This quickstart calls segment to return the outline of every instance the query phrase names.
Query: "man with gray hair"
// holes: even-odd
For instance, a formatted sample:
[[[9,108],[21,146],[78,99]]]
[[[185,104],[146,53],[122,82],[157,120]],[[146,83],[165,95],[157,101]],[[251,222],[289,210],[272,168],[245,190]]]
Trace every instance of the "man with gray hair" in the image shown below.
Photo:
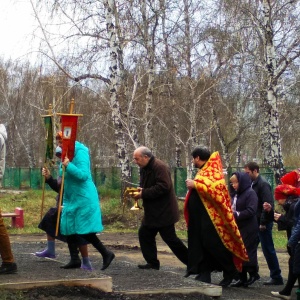
[[[159,270],[160,263],[157,257],[157,248],[155,239],[158,232],[164,241],[170,248],[176,256],[183,264],[187,265],[188,256],[188,252],[187,248],[181,240],[177,237],[175,229],[175,224],[179,219],[179,211],[178,204],[172,182],[170,170],[166,164],[153,155],[149,148],[142,146],[136,149],[133,154],[134,163],[140,167],[140,185],[138,194],[133,197],[137,200],[141,198],[143,200],[144,216],[138,234],[142,253],[146,263],[137,266],[141,269],[154,269]]]
[[[2,182],[5,170],[5,164],[6,148],[7,132],[5,127],[4,124],[0,124],[0,189],[2,186]]]

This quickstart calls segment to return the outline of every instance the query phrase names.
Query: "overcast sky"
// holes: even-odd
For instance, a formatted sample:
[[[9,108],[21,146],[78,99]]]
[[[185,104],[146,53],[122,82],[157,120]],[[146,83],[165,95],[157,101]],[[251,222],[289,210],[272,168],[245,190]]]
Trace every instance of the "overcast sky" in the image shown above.
[[[5,59],[14,58],[12,59],[20,58],[30,52],[33,47],[32,42],[32,33],[34,29],[34,21],[32,9],[29,0],[1,0],[0,19],[0,36],[1,40],[0,47],[0,56]]]

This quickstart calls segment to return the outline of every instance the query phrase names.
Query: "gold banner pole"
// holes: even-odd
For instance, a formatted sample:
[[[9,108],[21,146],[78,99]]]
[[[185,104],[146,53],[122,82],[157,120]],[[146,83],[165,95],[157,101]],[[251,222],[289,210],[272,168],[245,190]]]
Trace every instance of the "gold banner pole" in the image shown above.
[[[40,216],[40,220],[42,220],[43,216],[44,207],[45,191],[45,176],[43,176],[42,187],[42,198],[41,207]],[[50,103],[49,106],[48,115],[44,116],[41,117],[53,116],[52,110],[52,106]],[[44,168],[47,168],[47,157],[45,153]]]
[[[64,184],[65,170],[65,166],[62,166],[62,178],[60,192],[58,206],[58,210],[56,226],[55,236],[58,236],[59,225],[60,223],[60,218],[62,206],[62,202],[63,192]]]
[[[42,189],[42,200],[41,207],[40,216],[40,220],[42,220],[43,216],[44,205],[45,193],[45,176],[43,176]],[[46,165],[45,163],[44,166]]]
[[[64,184],[65,170],[65,166],[62,166],[62,179],[60,193],[59,201],[58,206],[58,212],[56,225],[56,229],[55,236],[59,235],[58,234],[59,226],[60,222],[60,218],[62,209],[62,202],[63,194]],[[82,114],[73,114],[74,106],[75,102],[73,98],[70,103],[70,115],[83,116]],[[63,115],[58,113],[57,115]]]

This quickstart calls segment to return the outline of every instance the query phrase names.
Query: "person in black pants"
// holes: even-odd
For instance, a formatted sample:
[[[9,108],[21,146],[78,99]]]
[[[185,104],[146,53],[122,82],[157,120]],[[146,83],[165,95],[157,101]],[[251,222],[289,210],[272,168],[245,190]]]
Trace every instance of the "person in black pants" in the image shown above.
[[[292,234],[293,222],[294,214],[296,205],[300,199],[298,195],[294,195],[297,193],[297,189],[287,184],[280,184],[275,189],[275,200],[277,200],[278,204],[282,206],[286,214],[281,214],[274,212],[274,211],[269,203],[264,203],[263,207],[269,214],[274,215],[274,220],[278,225],[278,230],[286,230],[287,238],[289,240]],[[294,256],[292,251],[290,247],[287,247],[287,250],[290,255],[288,264],[289,266],[288,279],[286,283],[284,288],[279,292],[275,291],[270,291],[273,296],[285,299],[289,299],[291,295],[292,290],[297,279],[297,275],[294,274],[293,270]],[[280,180],[283,182],[285,180]]]
[[[138,233],[141,250],[146,263],[137,266],[141,269],[154,269],[159,270],[160,266],[160,262],[157,256],[157,248],[155,239],[158,232],[164,241],[170,248],[176,256],[183,264],[187,265],[188,257],[188,252],[187,248],[181,240],[177,237],[175,229],[175,224],[179,219],[179,212],[178,205],[169,169],[165,163],[153,156],[152,152],[146,146],[141,146],[136,149],[133,154],[133,160],[140,168],[140,186],[137,194],[133,196],[136,200],[143,199],[144,216],[140,227]]]
[[[257,255],[257,241],[258,237],[257,235],[258,227],[256,215],[258,199],[256,193],[251,187],[251,179],[249,175],[243,172],[234,172],[230,179],[230,192],[232,199],[232,207],[233,213],[247,251],[249,261],[243,263],[242,270],[239,274],[239,280],[231,285],[231,287],[247,287],[256,281],[257,267],[258,262]],[[247,274],[248,272],[250,276],[248,281]]]
[[[298,201],[295,206],[294,216],[293,220],[294,220],[293,228],[291,236],[289,239],[288,243],[288,247],[290,248],[292,260],[291,268],[294,276],[297,276],[298,280],[298,285],[300,282],[300,201]],[[298,300],[300,290],[298,289],[296,293],[297,294],[297,298]],[[298,187],[298,195],[300,195],[300,192]],[[287,299],[289,298],[284,298]]]
[[[268,214],[264,211],[263,207],[263,203],[268,202],[274,208],[274,201],[273,194],[271,186],[259,173],[259,165],[255,162],[248,162],[244,167],[244,171],[249,174],[252,180],[252,186],[253,190],[257,193],[258,199],[257,217],[259,228],[258,234],[262,249],[264,255],[270,272],[270,279],[262,284],[267,285],[283,285],[283,280],[276,252],[274,245],[272,233],[273,223],[273,217],[268,218]],[[256,278],[259,278],[258,272],[257,274]]]
[[[45,178],[45,183],[49,184],[49,187],[58,193],[56,197],[56,206],[49,209],[43,217],[41,221],[38,226],[38,228],[46,232],[47,236],[47,246],[45,250],[35,252],[36,257],[49,258],[55,258],[55,239],[65,242],[67,241],[66,236],[61,235],[59,231],[56,237],[56,229],[58,213],[58,205],[61,187],[61,176],[56,179],[52,177],[49,169],[44,167],[42,170],[42,174]],[[92,266],[88,254],[88,242],[79,237],[77,243],[67,243],[70,255],[70,261],[66,264],[60,267],[66,269],[81,268],[85,270],[92,270]],[[56,148],[55,154],[57,158],[61,159],[62,149],[61,147],[62,143],[62,133],[58,132],[56,136],[56,141],[58,145]],[[79,251],[82,256],[82,263],[79,256]]]
[[[239,230],[234,218],[233,212],[231,206],[231,201],[222,169],[222,165],[221,158],[218,152],[210,153],[209,149],[197,147],[191,153],[193,158],[192,161],[198,171],[194,178],[185,180],[188,191],[185,201],[184,214],[188,230],[188,249],[189,255],[188,259],[187,276],[194,274],[196,275],[195,279],[207,283],[211,283],[211,272],[216,271],[223,271],[223,278],[219,283],[220,286],[226,287],[230,285],[237,274],[238,270],[242,270],[243,261],[248,261],[248,255]]]
[[[63,200],[62,211],[60,221],[60,231],[62,235],[65,235],[69,244],[74,244],[78,243],[78,238],[84,239],[92,245],[102,256],[102,265],[101,270],[107,269],[115,257],[115,254],[104,245],[98,237],[97,234],[103,231],[104,227],[102,223],[102,216],[100,202],[100,198],[96,187],[92,179],[91,168],[91,164],[89,150],[85,145],[75,140],[74,156],[71,161],[67,155],[62,159],[63,170],[61,170],[61,176],[64,171],[64,179]],[[64,149],[64,138],[63,140],[63,151]]]

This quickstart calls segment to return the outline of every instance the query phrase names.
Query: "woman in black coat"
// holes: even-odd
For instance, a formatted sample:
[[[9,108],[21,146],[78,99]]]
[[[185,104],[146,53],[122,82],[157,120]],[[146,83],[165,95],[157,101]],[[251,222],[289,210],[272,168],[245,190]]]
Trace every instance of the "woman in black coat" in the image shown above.
[[[294,225],[295,219],[294,220],[296,206],[299,201],[299,188],[286,184],[280,184],[275,189],[275,200],[282,206],[285,211],[285,214],[279,214],[275,212],[269,203],[263,203],[264,210],[268,212],[269,215],[274,216],[274,220],[278,225],[278,230],[286,230],[287,236],[288,241],[292,234],[292,230]],[[290,256],[288,264],[289,264],[288,280],[287,281],[284,288],[280,292],[275,291],[271,291],[271,294],[276,297],[291,297],[292,290],[296,281],[298,276],[294,272],[294,267],[293,269],[295,259],[294,254],[291,248],[287,246],[287,250]],[[285,175],[285,176],[289,176],[289,173]]]
[[[235,172],[230,179],[230,192],[232,199],[232,208],[237,225],[239,229],[249,257],[249,261],[243,263],[242,271],[239,275],[239,280],[231,285],[234,287],[246,287],[254,282],[257,278],[257,268],[258,262],[257,258],[258,236],[258,225],[256,216],[258,200],[256,192],[251,187],[251,178],[247,173],[241,172]],[[250,277],[248,281],[247,274],[249,272]]]

